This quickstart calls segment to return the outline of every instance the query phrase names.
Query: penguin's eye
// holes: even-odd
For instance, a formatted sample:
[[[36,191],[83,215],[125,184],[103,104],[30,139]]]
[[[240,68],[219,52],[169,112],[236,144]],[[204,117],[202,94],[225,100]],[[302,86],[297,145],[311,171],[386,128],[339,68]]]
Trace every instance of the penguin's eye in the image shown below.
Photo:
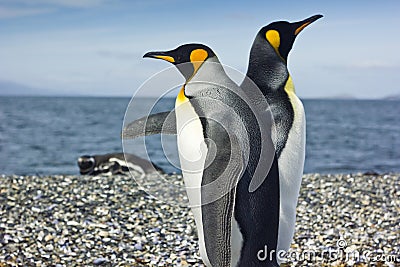
[[[268,30],[266,33],[266,38],[271,45],[272,45],[275,50],[278,50],[280,45],[280,36],[278,31],[274,30]]]

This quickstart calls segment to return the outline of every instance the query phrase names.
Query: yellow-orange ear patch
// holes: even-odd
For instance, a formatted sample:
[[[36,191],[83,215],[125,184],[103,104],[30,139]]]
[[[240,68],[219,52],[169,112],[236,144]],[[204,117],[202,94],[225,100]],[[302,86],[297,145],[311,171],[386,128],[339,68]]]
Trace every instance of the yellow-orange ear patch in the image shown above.
[[[270,44],[274,47],[274,48],[278,53],[278,49],[280,45],[280,36],[278,32],[279,31],[274,30],[270,30],[266,32],[266,38]]]
[[[196,72],[202,63],[206,60],[208,56],[208,52],[206,50],[202,49],[196,49],[192,51],[190,55],[190,61],[192,62],[194,69],[194,73]]]

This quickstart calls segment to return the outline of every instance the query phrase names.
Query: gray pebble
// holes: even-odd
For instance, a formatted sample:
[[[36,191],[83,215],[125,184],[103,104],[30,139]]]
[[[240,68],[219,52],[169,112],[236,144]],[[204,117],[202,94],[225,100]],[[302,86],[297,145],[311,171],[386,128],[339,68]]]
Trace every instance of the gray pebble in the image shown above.
[[[134,248],[137,250],[142,250],[143,248],[141,244],[140,243],[136,243],[138,244],[135,244]]]
[[[99,265],[103,264],[107,262],[107,259],[105,258],[97,258],[93,260],[93,264],[95,265]]]

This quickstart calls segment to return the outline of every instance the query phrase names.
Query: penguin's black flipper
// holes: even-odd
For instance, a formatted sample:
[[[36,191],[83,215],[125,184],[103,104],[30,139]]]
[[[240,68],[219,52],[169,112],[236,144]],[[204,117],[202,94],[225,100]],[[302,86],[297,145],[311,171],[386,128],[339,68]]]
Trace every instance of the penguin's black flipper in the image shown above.
[[[215,142],[218,152],[214,158],[215,153],[208,153],[206,161],[208,165],[211,158],[212,162],[204,171],[202,181],[201,198],[202,204],[201,208],[202,212],[202,220],[204,231],[204,237],[207,254],[212,266],[231,266],[232,250],[231,246],[232,230],[232,225],[234,218],[234,206],[236,195],[236,186],[242,175],[245,168],[239,139],[232,134],[228,143]],[[211,140],[218,140],[224,133],[219,131],[219,136],[210,136]],[[208,145],[210,141],[206,141]],[[214,122],[210,121],[211,125]]]
[[[176,135],[176,123],[175,110],[154,114],[140,118],[132,122],[125,126],[122,132],[122,139],[134,139],[140,137],[151,135],[159,134]]]

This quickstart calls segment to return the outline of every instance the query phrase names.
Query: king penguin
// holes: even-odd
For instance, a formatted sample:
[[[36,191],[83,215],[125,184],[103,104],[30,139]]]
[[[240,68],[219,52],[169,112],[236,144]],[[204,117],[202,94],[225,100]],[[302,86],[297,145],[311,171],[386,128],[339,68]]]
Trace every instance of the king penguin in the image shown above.
[[[254,82],[264,95],[268,103],[274,119],[274,123],[272,133],[276,156],[278,162],[279,190],[279,224],[277,236],[276,252],[283,251],[288,252],[294,235],[297,203],[302,177],[305,157],[306,129],[305,112],[301,101],[296,95],[293,83],[287,67],[287,59],[296,38],[302,30],[315,21],[322,17],[322,15],[315,15],[301,21],[292,23],[284,21],[274,22],[262,28],[257,34],[252,46],[250,53],[247,77],[241,85],[244,91]],[[236,211],[236,216],[242,218],[247,210]],[[281,263],[282,259],[277,258],[277,262]]]
[[[277,194],[273,193],[268,185],[272,183],[277,186],[278,180],[273,178],[267,183],[263,183],[251,196],[251,203],[237,203],[236,189],[243,179],[248,183],[251,178],[247,165],[257,165],[260,152],[261,143],[268,143],[267,138],[261,134],[262,125],[269,125],[267,120],[263,121],[267,116],[254,107],[243,90],[228,77],[215,54],[209,47],[199,44],[188,44],[166,52],[149,52],[143,56],[162,59],[174,64],[187,80],[177,96],[175,106],[177,140],[180,161],[186,189],[198,232],[200,253],[204,263],[208,266],[247,266],[248,262],[255,261],[257,251],[251,250],[244,254],[243,249],[254,248],[256,244],[264,244],[270,236],[262,233],[272,232],[276,235],[276,231],[264,230],[271,225],[277,228],[278,212],[277,206],[270,212],[262,210],[264,202],[278,203]],[[263,165],[275,170],[275,177],[277,177],[277,163],[273,164],[274,150],[271,139],[269,148],[270,156],[263,157]],[[249,204],[248,221],[238,221],[234,213],[238,204],[242,207]],[[264,96],[256,89],[254,93],[263,102]],[[256,232],[260,228],[262,232]]]
[[[295,93],[293,83],[287,67],[287,59],[296,38],[301,31],[313,22],[322,17],[321,15],[316,15],[301,21],[292,23],[281,21],[272,23],[262,28],[256,36],[251,49],[247,76],[241,85],[242,90],[248,92],[253,83],[262,91],[263,96],[267,101],[274,120],[273,129],[263,129],[271,134],[275,151],[274,160],[266,178],[256,191],[251,190],[251,177],[255,169],[247,168],[239,182],[236,188],[236,193],[234,214],[235,220],[240,229],[240,255],[236,265],[233,261],[230,266],[279,266],[283,259],[276,256],[278,251],[288,251],[294,232],[297,200],[300,188],[305,156],[305,117],[303,105]],[[172,111],[153,115],[136,120],[124,128],[123,137],[130,138],[157,133],[174,134],[178,131],[173,127],[175,120]]]

